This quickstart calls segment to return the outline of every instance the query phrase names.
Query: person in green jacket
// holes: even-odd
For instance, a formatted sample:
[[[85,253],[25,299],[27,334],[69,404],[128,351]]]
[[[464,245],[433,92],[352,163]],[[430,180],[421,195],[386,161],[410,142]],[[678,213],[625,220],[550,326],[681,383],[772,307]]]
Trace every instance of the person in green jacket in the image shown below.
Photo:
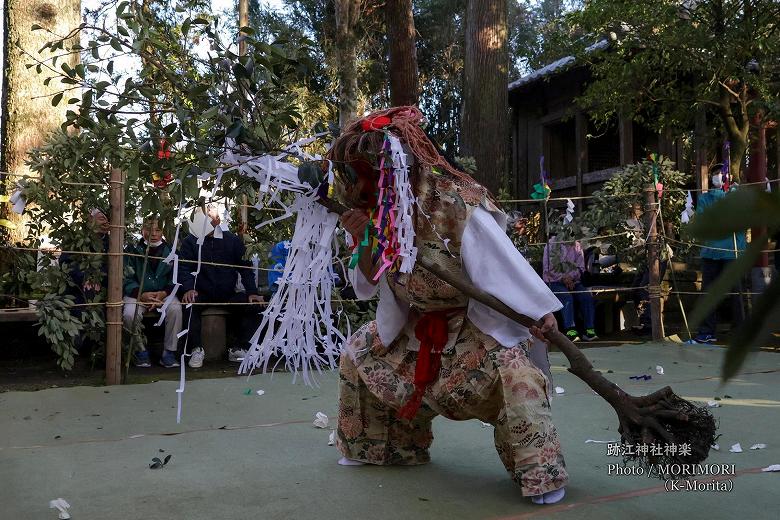
[[[174,288],[172,277],[172,266],[161,260],[171,253],[171,246],[166,243],[156,220],[146,220],[142,229],[142,239],[126,247],[125,264],[123,321],[126,328],[132,330],[135,320],[141,318],[145,312],[161,307]],[[177,359],[178,335],[182,329],[182,311],[179,299],[175,295],[166,312],[165,325],[164,350],[159,364],[167,368],[180,367]],[[149,352],[143,349],[134,355],[134,364],[139,367],[151,367]],[[149,250],[146,268],[144,272],[144,257],[148,244]],[[143,287],[140,281],[143,275]]]

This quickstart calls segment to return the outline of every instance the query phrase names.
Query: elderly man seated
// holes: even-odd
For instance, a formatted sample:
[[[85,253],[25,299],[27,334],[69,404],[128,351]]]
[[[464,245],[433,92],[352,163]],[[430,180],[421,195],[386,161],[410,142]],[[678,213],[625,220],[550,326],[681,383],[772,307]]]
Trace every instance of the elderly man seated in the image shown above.
[[[145,221],[142,230],[142,238],[134,245],[128,245],[126,249],[125,262],[124,299],[123,319],[125,327],[130,331],[134,330],[135,321],[141,319],[144,313],[162,306],[165,300],[174,288],[172,277],[172,266],[162,261],[171,251],[171,246],[167,244],[155,218]],[[166,312],[165,321],[164,350],[159,363],[166,368],[180,367],[177,359],[178,335],[182,328],[182,310],[178,298],[174,297]],[[134,354],[134,364],[139,367],[151,367],[149,352],[144,349]],[[143,264],[148,246],[148,253],[145,269]]]

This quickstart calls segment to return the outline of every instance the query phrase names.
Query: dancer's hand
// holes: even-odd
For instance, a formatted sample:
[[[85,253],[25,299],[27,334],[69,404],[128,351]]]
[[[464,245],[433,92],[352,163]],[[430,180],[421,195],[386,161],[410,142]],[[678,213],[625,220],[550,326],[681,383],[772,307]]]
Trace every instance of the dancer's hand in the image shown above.
[[[357,240],[361,240],[365,231],[366,226],[369,222],[369,218],[364,211],[352,209],[345,212],[340,216],[341,223],[345,230],[353,235]]]
[[[557,329],[557,321],[552,313],[548,313],[547,315],[543,316],[538,324],[529,328],[532,335],[546,342],[549,341],[543,336],[547,332]]]
[[[250,294],[248,297],[248,301],[251,303],[263,303],[263,297],[259,295],[254,294]]]

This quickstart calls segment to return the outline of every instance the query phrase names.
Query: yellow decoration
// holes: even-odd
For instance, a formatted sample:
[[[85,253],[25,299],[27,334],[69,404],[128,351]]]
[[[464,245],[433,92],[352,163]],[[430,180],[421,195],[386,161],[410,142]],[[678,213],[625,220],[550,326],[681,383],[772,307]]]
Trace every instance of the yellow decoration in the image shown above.
[[[16,224],[6,219],[0,219],[0,226],[3,226],[9,229],[13,230],[17,228]]]
[[[0,195],[0,203],[7,202],[11,201],[10,200],[10,197],[7,195]]]

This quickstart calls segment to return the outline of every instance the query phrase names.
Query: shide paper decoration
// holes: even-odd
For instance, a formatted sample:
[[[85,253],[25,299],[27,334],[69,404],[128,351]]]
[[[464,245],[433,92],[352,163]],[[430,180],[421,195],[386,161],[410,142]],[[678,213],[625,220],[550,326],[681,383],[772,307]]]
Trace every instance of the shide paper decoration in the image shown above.
[[[574,214],[575,206],[571,199],[567,199],[567,205],[565,214],[563,220],[564,224],[570,224],[574,218]]]
[[[692,196],[690,190],[687,193],[685,207],[681,215],[681,223],[685,224],[689,223],[695,212],[693,202]]]
[[[239,369],[239,373],[250,373],[256,369],[267,371],[272,359],[284,359],[286,369],[302,377],[306,384],[314,384],[312,376],[325,368],[335,368],[345,339],[332,316],[331,298],[334,276],[334,258],[339,249],[336,234],[338,216],[316,202],[331,191],[334,179],[333,165],[317,156],[302,155],[309,163],[298,168],[279,157],[238,158],[235,167],[261,184],[261,200],[256,207],[274,203],[282,206],[286,214],[261,224],[265,225],[296,214],[295,232],[291,240],[288,258],[278,283],[279,287],[264,312],[261,324],[251,341],[251,346]],[[401,273],[413,270],[417,252],[414,246],[413,207],[416,203],[411,190],[407,157],[399,138],[384,129],[385,137],[379,160],[378,205],[372,213],[369,225],[374,227],[376,239],[369,242],[368,226],[364,237],[355,246],[355,256],[373,241],[372,252],[380,262],[380,274],[399,261]],[[283,192],[295,193],[294,201],[288,208],[278,199]],[[377,119],[368,131],[380,131],[387,125]],[[325,168],[316,168],[314,161],[327,166],[327,173],[322,180],[318,176]],[[301,143],[293,146],[300,152]]]

